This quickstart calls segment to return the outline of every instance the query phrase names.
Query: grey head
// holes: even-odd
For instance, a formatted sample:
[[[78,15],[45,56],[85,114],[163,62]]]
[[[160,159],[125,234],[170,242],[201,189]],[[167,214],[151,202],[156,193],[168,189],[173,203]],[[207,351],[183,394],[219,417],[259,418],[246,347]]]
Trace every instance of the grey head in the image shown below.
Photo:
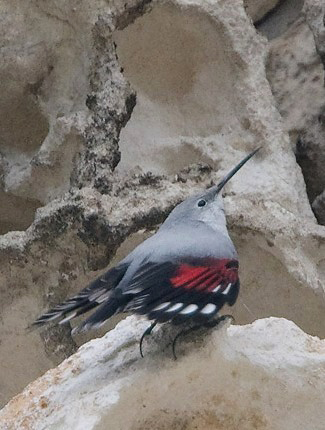
[[[223,233],[227,233],[226,221],[222,196],[221,191],[225,185],[238,171],[260,148],[257,148],[249,154],[234,167],[218,184],[211,187],[199,194],[188,198],[174,208],[160,228],[159,230],[165,230],[173,228],[180,224],[198,225],[202,223],[216,231]]]

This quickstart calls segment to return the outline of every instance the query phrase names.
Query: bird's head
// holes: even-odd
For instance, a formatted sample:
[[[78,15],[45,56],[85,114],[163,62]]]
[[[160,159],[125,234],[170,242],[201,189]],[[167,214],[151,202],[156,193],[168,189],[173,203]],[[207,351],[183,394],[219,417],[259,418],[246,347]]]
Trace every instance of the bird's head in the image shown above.
[[[185,223],[202,222],[208,224],[211,228],[222,230],[226,228],[226,223],[222,195],[222,189],[226,184],[240,169],[260,148],[257,148],[249,154],[242,160],[217,184],[209,188],[200,194],[190,197],[175,207],[166,220],[163,226],[170,227],[179,223]]]

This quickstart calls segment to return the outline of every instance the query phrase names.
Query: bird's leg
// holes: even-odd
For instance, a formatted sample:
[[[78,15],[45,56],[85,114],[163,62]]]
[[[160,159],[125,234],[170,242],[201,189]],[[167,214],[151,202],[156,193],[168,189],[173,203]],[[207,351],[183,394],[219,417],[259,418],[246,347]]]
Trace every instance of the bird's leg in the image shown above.
[[[143,341],[145,337],[150,335],[152,331],[157,324],[158,323],[154,322],[145,330],[141,337],[139,345],[140,353],[140,354],[142,358],[144,357],[143,353],[142,348]]]
[[[175,337],[172,344],[172,348],[174,359],[177,360],[176,349],[176,343],[178,338],[183,335],[189,334],[189,333],[197,330],[203,327],[210,328],[216,327],[217,326],[224,321],[231,318],[231,322],[234,322],[234,317],[231,315],[223,315],[219,317],[207,322],[203,324],[199,324],[191,327],[190,328],[181,330]]]

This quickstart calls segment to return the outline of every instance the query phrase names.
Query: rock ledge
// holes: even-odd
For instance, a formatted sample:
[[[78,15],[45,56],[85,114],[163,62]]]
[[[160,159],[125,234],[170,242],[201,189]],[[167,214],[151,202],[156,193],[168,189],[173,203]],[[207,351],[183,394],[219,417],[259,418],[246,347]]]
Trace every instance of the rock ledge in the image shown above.
[[[143,359],[139,358],[138,341],[148,322],[129,316],[103,337],[91,341],[80,348],[78,352],[28,386],[21,394],[12,399],[0,413],[1,428],[6,430],[23,429],[35,430],[70,429],[169,429],[249,429],[296,430],[309,428],[321,430],[325,419],[323,392],[325,380],[325,341],[305,334],[293,322],[278,318],[260,319],[249,325],[224,327],[207,334],[199,342],[198,337],[183,340],[179,345],[179,359],[173,362],[168,341],[174,333],[174,327],[161,327],[146,343],[147,356]]]

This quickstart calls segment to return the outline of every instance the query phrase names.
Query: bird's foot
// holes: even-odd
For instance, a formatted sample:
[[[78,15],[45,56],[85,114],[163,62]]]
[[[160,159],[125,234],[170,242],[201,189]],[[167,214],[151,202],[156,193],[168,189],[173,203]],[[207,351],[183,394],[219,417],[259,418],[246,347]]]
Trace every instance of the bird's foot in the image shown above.
[[[234,321],[234,317],[231,315],[223,315],[219,317],[218,317],[207,322],[202,324],[198,324],[191,327],[190,328],[181,330],[175,337],[172,343],[172,350],[174,359],[177,360],[176,349],[176,343],[179,337],[185,335],[186,335],[203,327],[208,328],[208,329],[216,327],[220,325],[223,326],[223,324],[222,323],[230,319],[232,324]]]
[[[152,331],[157,324],[158,323],[154,322],[145,330],[141,337],[139,345],[140,353],[140,354],[142,358],[144,357],[143,353],[143,349],[142,348],[143,342],[145,337],[150,335]]]

